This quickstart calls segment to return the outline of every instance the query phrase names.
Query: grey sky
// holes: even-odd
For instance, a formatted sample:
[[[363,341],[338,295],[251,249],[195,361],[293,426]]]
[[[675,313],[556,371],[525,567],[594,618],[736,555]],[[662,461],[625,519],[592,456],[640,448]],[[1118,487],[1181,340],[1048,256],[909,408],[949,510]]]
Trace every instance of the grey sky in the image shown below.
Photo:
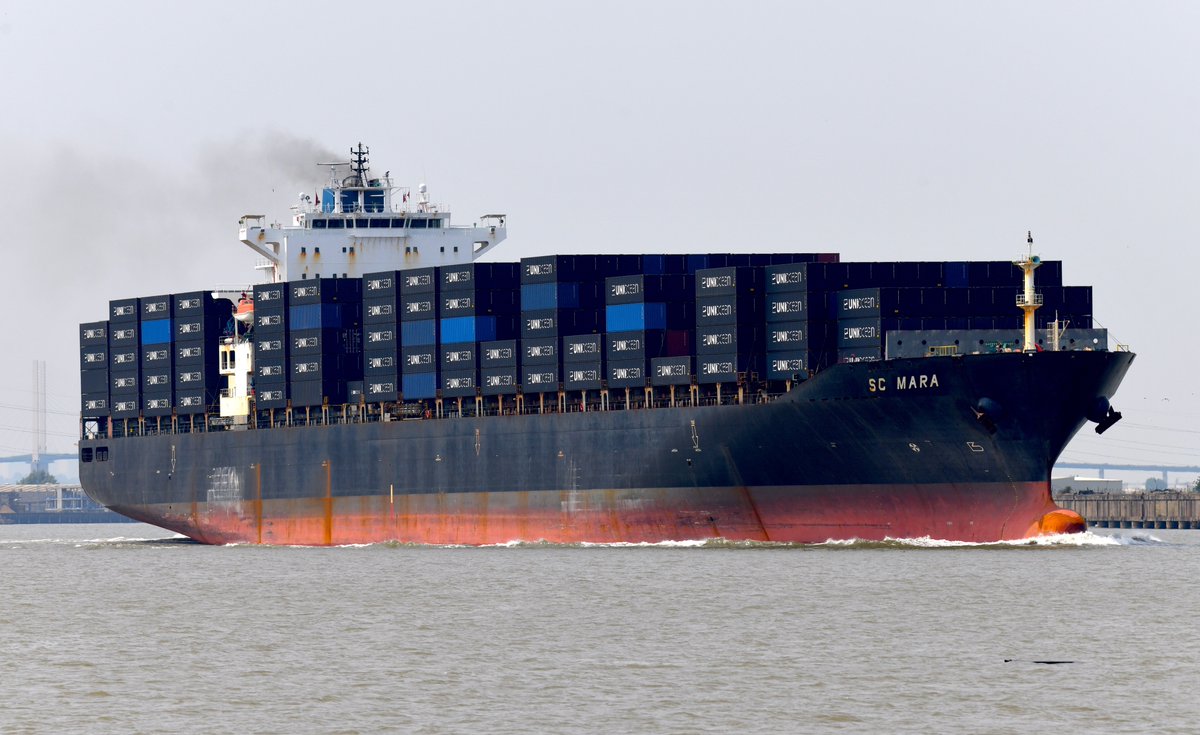
[[[371,147],[373,165],[414,186],[423,180],[463,223],[493,210],[509,214],[510,237],[497,259],[555,252],[837,250],[844,259],[1007,259],[1019,251],[1030,228],[1044,257],[1064,260],[1067,283],[1094,285],[1096,319],[1141,354],[1115,402],[1127,419],[1099,440],[1089,432],[1067,451],[1073,457],[1196,464],[1200,459],[1200,400],[1192,373],[1198,358],[1195,299],[1200,231],[1194,212],[1200,189],[1199,89],[1200,7],[1190,3],[1011,2],[847,3],[359,3],[357,14],[337,15],[329,3],[246,4],[217,1],[175,8],[153,3],[0,5],[0,143],[5,169],[0,189],[9,216],[2,235],[4,325],[10,357],[0,365],[0,455],[28,450],[30,360],[49,362],[51,450],[71,451],[78,408],[77,323],[103,317],[108,299],[250,281],[253,254],[236,241],[237,216],[258,211],[282,220],[297,192],[315,187],[325,176],[314,160],[362,141]]]

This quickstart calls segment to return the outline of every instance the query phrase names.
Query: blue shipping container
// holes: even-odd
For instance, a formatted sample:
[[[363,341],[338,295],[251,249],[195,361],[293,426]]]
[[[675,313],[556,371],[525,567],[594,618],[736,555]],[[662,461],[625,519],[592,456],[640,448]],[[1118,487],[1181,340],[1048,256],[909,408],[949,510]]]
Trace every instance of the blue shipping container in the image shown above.
[[[295,330],[332,328],[340,328],[343,324],[343,305],[338,303],[315,303],[290,307],[288,329]]]
[[[579,284],[574,282],[551,282],[549,283],[523,284],[521,288],[521,298],[520,307],[522,311],[543,309],[562,308],[578,308],[580,303],[579,292]]]
[[[441,343],[446,344],[469,343],[496,340],[496,318],[492,316],[466,316],[464,317],[445,318],[441,320]],[[412,344],[406,340],[404,344]]]
[[[172,321],[169,319],[141,321],[141,342],[145,345],[170,343],[172,338]]]
[[[610,332],[629,331],[637,331],[649,329],[666,329],[666,303],[630,303],[606,306],[606,331]]]
[[[428,399],[436,397],[437,383],[437,372],[429,372],[427,373],[419,373],[403,374],[402,379],[402,390],[405,400],[411,400]]]
[[[408,346],[417,346],[432,345],[437,343],[437,320],[428,320],[401,322],[401,344]]]

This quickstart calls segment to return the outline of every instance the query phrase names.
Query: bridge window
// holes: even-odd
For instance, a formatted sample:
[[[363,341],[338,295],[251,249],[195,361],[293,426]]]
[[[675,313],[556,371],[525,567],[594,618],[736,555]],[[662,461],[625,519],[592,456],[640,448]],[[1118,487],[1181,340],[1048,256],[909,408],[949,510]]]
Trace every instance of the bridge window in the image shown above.
[[[327,224],[327,220],[323,219],[315,219],[310,222],[313,229],[326,229]]]
[[[406,222],[404,218],[393,218],[392,221],[392,228],[406,228]]]
[[[442,228],[442,219],[430,219],[428,222],[428,228]]]
[[[410,228],[416,229],[427,228],[427,220],[423,219],[412,219],[409,224]]]
[[[374,229],[375,228],[388,228],[390,224],[390,220],[387,218],[374,218],[369,221],[369,227]]]
[[[332,219],[328,221],[328,229],[344,229],[344,222],[345,221],[341,220]]]

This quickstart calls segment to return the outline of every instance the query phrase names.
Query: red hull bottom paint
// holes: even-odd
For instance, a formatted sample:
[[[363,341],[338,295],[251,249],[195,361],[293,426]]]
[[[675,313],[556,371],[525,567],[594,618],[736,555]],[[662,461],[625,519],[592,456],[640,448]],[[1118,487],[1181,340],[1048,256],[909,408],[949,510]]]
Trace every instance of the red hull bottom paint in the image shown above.
[[[518,541],[630,543],[715,539],[817,544],[829,540],[933,537],[953,541],[986,542],[1085,530],[1083,518],[1054,506],[1046,482],[1020,483],[827,486],[463,493],[241,501],[114,508],[119,512],[178,532],[205,543],[255,543],[285,545],[337,545],[394,542],[445,545],[486,545]]]

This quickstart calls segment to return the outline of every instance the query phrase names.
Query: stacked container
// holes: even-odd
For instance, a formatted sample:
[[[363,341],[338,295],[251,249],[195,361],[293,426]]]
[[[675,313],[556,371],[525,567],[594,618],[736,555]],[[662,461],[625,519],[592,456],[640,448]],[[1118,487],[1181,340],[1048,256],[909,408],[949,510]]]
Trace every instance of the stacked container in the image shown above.
[[[400,323],[400,371],[401,392],[405,401],[431,399],[436,397],[438,388],[439,358],[439,321],[438,316],[439,288],[438,275],[434,267],[403,271],[398,273]]]
[[[173,358],[174,396],[177,414],[202,414],[210,406],[219,402],[220,391],[223,387],[218,366],[218,343],[233,311],[233,303],[223,299],[214,299],[210,293],[200,291],[173,295],[171,313],[174,338],[171,345]],[[144,354],[149,351],[144,345]]]
[[[109,385],[109,327],[108,322],[93,322],[80,324],[81,384],[81,406],[82,416],[92,418],[110,416]]]
[[[514,263],[480,263],[438,268],[438,281],[440,285],[438,313],[440,321],[439,383],[443,397],[474,397],[481,384],[480,365],[480,344],[516,338],[518,314],[518,265]]]
[[[738,374],[761,371],[765,346],[763,282],[763,268],[734,266],[697,270],[695,277],[695,321],[696,325],[697,381],[702,384],[737,382]]]
[[[349,382],[362,380],[362,301],[361,280],[326,278],[290,283],[287,329],[290,364],[288,387],[293,407],[315,406],[346,403],[349,397]]]
[[[254,389],[256,408],[261,409],[280,409],[288,407],[288,376],[290,371],[287,327],[289,294],[288,284],[284,283],[258,284],[253,291],[254,309]]]
[[[402,273],[395,271],[366,274],[362,280],[363,304],[362,317],[364,338],[363,387],[364,399],[367,403],[396,401],[399,397],[401,384],[399,368],[400,352],[399,290],[398,286]]]
[[[794,380],[806,377],[809,371],[818,368],[826,337],[828,321],[825,305],[826,297],[823,268],[805,262],[767,267],[764,272],[766,373],[769,380]]]
[[[644,387],[650,375],[650,365],[653,360],[666,357],[689,357],[692,351],[692,332],[695,316],[693,302],[693,278],[683,273],[667,274],[640,274],[608,277],[605,282],[605,315],[606,329],[605,354],[608,385],[612,388]]]
[[[164,295],[140,298],[140,340],[141,406],[143,416],[150,417],[170,416],[174,405],[174,333],[172,315],[172,295]]]
[[[586,334],[561,337],[561,352],[563,364],[563,388],[569,391],[596,390],[600,389],[605,379],[605,362],[604,357],[605,343],[604,334]]]
[[[480,384],[481,393],[486,396],[507,395],[515,394],[520,383],[519,356],[520,352],[518,339],[479,342],[478,355],[480,367]]]
[[[109,386],[111,415],[115,418],[138,418],[141,398],[140,341],[139,325],[140,299],[133,298],[111,301],[109,312]]]

